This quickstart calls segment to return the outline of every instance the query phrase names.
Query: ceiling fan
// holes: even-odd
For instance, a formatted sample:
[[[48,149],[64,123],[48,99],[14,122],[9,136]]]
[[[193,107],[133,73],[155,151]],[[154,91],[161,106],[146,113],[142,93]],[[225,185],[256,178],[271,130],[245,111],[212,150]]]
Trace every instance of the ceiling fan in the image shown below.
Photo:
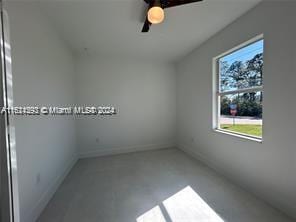
[[[148,9],[146,17],[143,28],[142,27],[142,32],[148,32],[152,24],[157,24],[161,23],[164,19],[165,15],[164,14],[164,9],[178,6],[191,3],[203,1],[204,0],[144,0],[148,5]]]

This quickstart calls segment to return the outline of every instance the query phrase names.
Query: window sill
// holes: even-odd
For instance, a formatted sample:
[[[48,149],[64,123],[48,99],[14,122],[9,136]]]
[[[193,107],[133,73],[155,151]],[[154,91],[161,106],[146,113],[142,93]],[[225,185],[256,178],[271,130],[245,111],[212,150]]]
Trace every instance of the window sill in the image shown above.
[[[258,138],[246,135],[241,134],[226,130],[222,130],[222,129],[215,128],[214,130],[213,128],[214,132],[220,133],[231,136],[244,139],[247,140],[256,142],[261,143],[263,143],[263,139],[262,138]]]

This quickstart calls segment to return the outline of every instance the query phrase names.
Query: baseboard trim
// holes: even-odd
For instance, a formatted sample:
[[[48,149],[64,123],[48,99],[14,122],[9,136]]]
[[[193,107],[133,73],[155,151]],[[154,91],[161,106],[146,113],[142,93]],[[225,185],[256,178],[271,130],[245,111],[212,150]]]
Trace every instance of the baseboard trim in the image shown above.
[[[190,156],[198,160],[204,164],[211,168],[217,172],[219,172],[219,173],[224,175],[224,173],[220,171],[222,170],[212,162],[210,161],[205,157],[199,153],[197,153],[188,148],[189,147],[183,144],[179,144],[178,146],[178,150],[179,149],[184,152],[188,154]]]
[[[184,152],[195,159],[201,162],[218,173],[234,184],[235,184],[242,189],[252,194],[260,200],[264,202],[264,203],[280,212],[285,215],[289,218],[296,219],[295,210],[293,209],[289,210],[284,206],[280,204],[270,200],[264,196],[257,192],[252,191],[252,190],[240,183],[235,182],[232,178],[229,177],[227,173],[223,170],[223,166],[219,166],[211,161],[207,158],[202,155],[197,153],[193,151],[187,146],[183,144],[180,144],[176,147],[180,150]]]
[[[24,221],[27,222],[37,221],[38,217],[40,216],[42,212],[45,208],[55,193],[66,177],[78,160],[78,156],[76,154],[65,166],[63,173],[59,176],[53,181],[48,188],[43,194],[39,200],[40,201],[37,201],[35,206],[32,209],[32,210],[25,219]]]
[[[164,149],[176,147],[176,144],[174,143],[168,143],[166,144],[159,144],[145,145],[128,147],[114,148],[108,149],[92,150],[85,152],[80,153],[79,158],[84,159],[82,158],[87,158],[96,157],[113,155],[122,154],[128,153],[145,151],[154,150]]]

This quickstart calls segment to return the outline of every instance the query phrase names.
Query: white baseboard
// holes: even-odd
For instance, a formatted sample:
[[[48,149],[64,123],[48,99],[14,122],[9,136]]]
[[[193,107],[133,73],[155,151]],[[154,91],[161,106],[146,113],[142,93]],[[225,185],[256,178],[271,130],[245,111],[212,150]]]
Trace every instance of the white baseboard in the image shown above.
[[[120,154],[135,152],[152,150],[163,149],[169,148],[176,147],[175,143],[172,143],[168,144],[149,145],[130,147],[120,148],[108,149],[94,150],[83,153],[82,152],[79,156],[75,156],[66,164],[62,174],[55,179],[49,186],[48,188],[41,197],[36,203],[37,204],[33,207],[31,212],[22,220],[20,221],[28,222],[32,222],[36,221],[44,209],[55,193],[75,164],[78,160],[80,158],[96,157],[101,156]]]
[[[187,146],[183,144],[179,144],[178,146],[178,150],[179,149],[196,159],[205,164],[209,167],[220,173],[224,173],[219,171],[221,171],[221,170],[217,165],[210,161],[202,155],[199,153],[193,151]]]
[[[223,169],[223,166],[219,166],[212,161],[200,154],[193,151],[187,146],[183,144],[180,144],[176,147],[179,149],[196,159],[203,163],[215,171],[219,174],[226,178],[226,179],[240,187],[242,189],[252,194],[259,199],[264,202],[271,207],[275,208],[275,209],[289,217],[291,217],[294,219],[296,219],[295,209],[289,209],[281,204],[278,203],[267,198],[260,193],[250,189],[251,188],[247,187],[243,184],[235,182]]]
[[[78,156],[75,156],[66,164],[62,174],[59,176],[50,184],[48,188],[41,197],[36,203],[36,204],[32,209],[32,210],[27,216],[24,220],[24,222],[32,222],[36,221],[46,206],[53,196],[54,194],[62,183],[77,161],[78,161]]]
[[[85,152],[81,152],[79,156],[81,158],[85,158],[96,157],[112,155],[128,153],[144,151],[154,150],[170,148],[176,147],[176,144],[174,143],[169,143],[165,144],[159,144],[145,145],[129,147],[122,147],[118,148],[104,149],[90,150]]]

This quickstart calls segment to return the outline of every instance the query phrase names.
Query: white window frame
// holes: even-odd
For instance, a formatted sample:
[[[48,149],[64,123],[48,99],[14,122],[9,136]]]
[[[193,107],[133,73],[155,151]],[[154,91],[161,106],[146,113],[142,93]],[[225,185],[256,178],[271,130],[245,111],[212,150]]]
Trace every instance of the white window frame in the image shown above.
[[[220,110],[220,97],[223,96],[232,94],[236,94],[250,92],[258,92],[262,91],[263,93],[263,83],[262,86],[246,88],[247,89],[242,89],[234,90],[223,92],[220,91],[220,82],[219,63],[219,59],[220,59],[232,53],[248,46],[261,40],[264,40],[264,36],[265,35],[261,34],[237,46],[218,56],[213,58],[213,106],[213,121],[212,119],[213,126],[212,126],[214,131],[232,136],[241,137],[239,138],[247,139],[258,142],[262,142],[263,140],[263,134],[262,137],[258,137],[250,135],[219,128]]]

